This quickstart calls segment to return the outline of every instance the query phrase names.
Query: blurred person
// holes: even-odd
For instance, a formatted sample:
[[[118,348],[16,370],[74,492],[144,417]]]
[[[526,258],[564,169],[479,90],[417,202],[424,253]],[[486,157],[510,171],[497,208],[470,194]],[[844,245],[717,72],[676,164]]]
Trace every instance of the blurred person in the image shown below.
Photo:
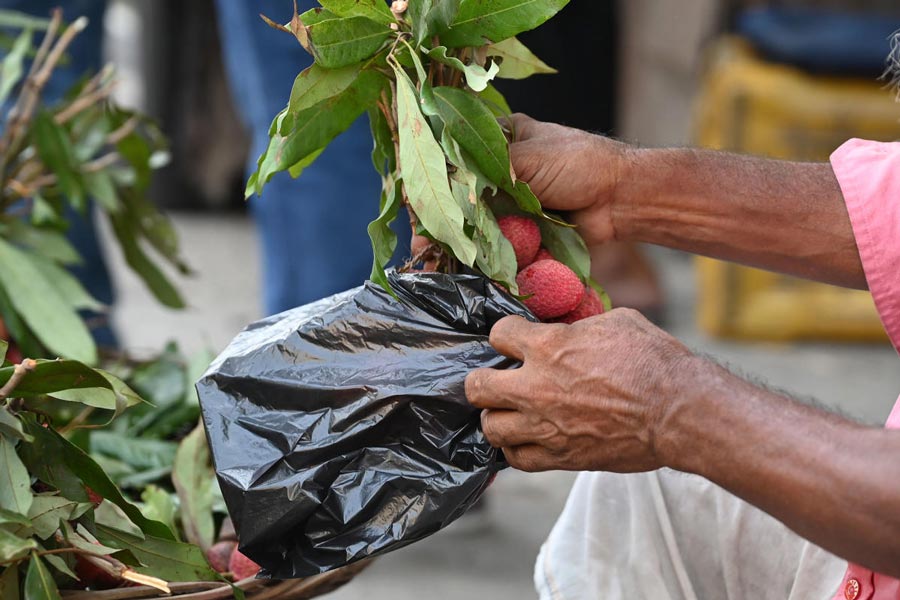
[[[259,229],[263,256],[264,308],[267,314],[273,314],[359,285],[371,274],[372,249],[365,233],[368,223],[376,217],[381,182],[371,163],[372,138],[365,115],[337,137],[296,182],[286,173],[277,173],[266,186],[262,197],[251,198],[251,206]],[[287,0],[264,0],[257,2],[238,0],[217,0],[218,18],[226,67],[236,103],[251,134],[251,149],[247,167],[248,175],[256,170],[256,161],[268,145],[271,119],[287,104],[293,82],[299,72],[312,64],[312,58],[293,37],[266,26],[259,17],[260,12],[276,21],[286,22],[285,11],[292,8]],[[409,248],[409,229],[398,225],[398,249]],[[320,5],[312,0],[303,0],[297,4],[301,12]]]
[[[534,572],[541,598],[568,599],[678,598],[900,599],[900,399],[883,429],[864,426],[747,381],[691,350],[632,310],[618,309],[571,325],[533,323],[511,316],[496,323],[489,339],[498,352],[524,363],[516,370],[476,369],[465,381],[469,401],[481,410],[484,433],[514,467],[527,471],[582,470],[557,523],[542,548]],[[829,163],[797,163],[693,149],[638,149],[607,138],[518,115],[514,117],[518,139],[511,147],[512,164],[548,209],[568,211],[590,247],[612,240],[652,243],[847,287],[869,289],[895,349],[900,341],[900,144],[850,140],[834,152]]]

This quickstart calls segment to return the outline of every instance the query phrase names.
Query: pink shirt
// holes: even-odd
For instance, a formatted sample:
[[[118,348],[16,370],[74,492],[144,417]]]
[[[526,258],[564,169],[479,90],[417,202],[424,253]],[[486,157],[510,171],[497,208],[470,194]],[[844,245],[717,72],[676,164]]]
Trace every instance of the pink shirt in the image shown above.
[[[831,163],[846,203],[869,288],[883,324],[895,349],[900,350],[900,143],[882,143],[853,139],[840,146],[831,156]],[[900,581],[851,564],[838,591],[833,600],[900,600]],[[900,399],[887,420],[886,427],[900,429]]]

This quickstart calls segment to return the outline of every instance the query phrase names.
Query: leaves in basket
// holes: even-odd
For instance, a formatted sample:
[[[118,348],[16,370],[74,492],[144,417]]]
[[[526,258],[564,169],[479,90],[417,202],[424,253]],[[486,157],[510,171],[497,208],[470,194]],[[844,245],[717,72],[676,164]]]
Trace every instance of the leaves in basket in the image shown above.
[[[204,428],[201,422],[180,442],[175,458],[172,478],[180,503],[182,525],[187,541],[197,545],[205,552],[212,544],[215,538],[215,532],[212,511],[212,496],[211,487],[215,485],[213,471],[210,465],[210,456]]]
[[[22,461],[17,454],[14,444],[4,436],[0,438],[0,508],[21,515],[27,515],[33,500],[33,495],[30,488],[31,482],[29,473]]]
[[[142,539],[125,532],[102,525],[96,525],[97,537],[103,545],[131,551],[143,566],[135,568],[139,572],[171,581],[211,581],[219,579],[219,575],[210,568],[201,549],[193,545],[148,535]]]
[[[43,564],[43,560],[36,554],[32,553],[27,572],[24,589],[25,595],[25,600],[61,600],[58,588],[47,567]]]

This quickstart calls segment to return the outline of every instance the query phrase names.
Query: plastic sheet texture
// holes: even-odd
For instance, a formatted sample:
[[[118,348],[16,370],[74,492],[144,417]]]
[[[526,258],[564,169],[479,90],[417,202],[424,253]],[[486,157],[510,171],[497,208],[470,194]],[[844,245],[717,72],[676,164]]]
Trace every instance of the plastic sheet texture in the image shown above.
[[[239,536],[241,550],[262,566],[261,576],[281,579],[308,576],[404,546],[446,527],[477,501],[497,471],[506,466],[500,451],[489,446],[480,428],[479,411],[467,403],[464,392],[464,376],[477,367],[512,368],[519,364],[496,353],[487,342],[492,324],[513,313],[534,320],[525,307],[478,275],[390,274],[389,281],[397,299],[373,283],[254,323],[237,336],[197,383],[203,416],[221,489]]]

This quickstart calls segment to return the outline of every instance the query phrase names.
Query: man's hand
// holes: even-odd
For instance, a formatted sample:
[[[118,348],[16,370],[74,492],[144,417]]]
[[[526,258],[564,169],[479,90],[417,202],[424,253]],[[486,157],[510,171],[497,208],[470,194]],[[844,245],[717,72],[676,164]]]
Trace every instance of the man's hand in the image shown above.
[[[491,331],[490,342],[499,353],[523,361],[523,367],[513,370],[480,369],[471,373],[466,380],[466,394],[471,404],[482,409],[482,427],[490,443],[501,448],[511,465],[524,471],[561,470],[602,470],[634,473],[666,466],[654,442],[658,426],[674,401],[689,396],[687,389],[696,377],[692,370],[699,361],[677,340],[651,324],[637,312],[621,308],[571,325],[535,324],[518,317],[507,317],[498,322]]]
[[[628,164],[628,146],[607,138],[557,124],[541,122],[522,114],[513,114],[512,121],[514,140],[510,147],[511,162],[517,177],[527,182],[546,209],[571,212],[570,220],[580,227],[580,232],[589,246],[616,238],[611,209],[616,188]]]

